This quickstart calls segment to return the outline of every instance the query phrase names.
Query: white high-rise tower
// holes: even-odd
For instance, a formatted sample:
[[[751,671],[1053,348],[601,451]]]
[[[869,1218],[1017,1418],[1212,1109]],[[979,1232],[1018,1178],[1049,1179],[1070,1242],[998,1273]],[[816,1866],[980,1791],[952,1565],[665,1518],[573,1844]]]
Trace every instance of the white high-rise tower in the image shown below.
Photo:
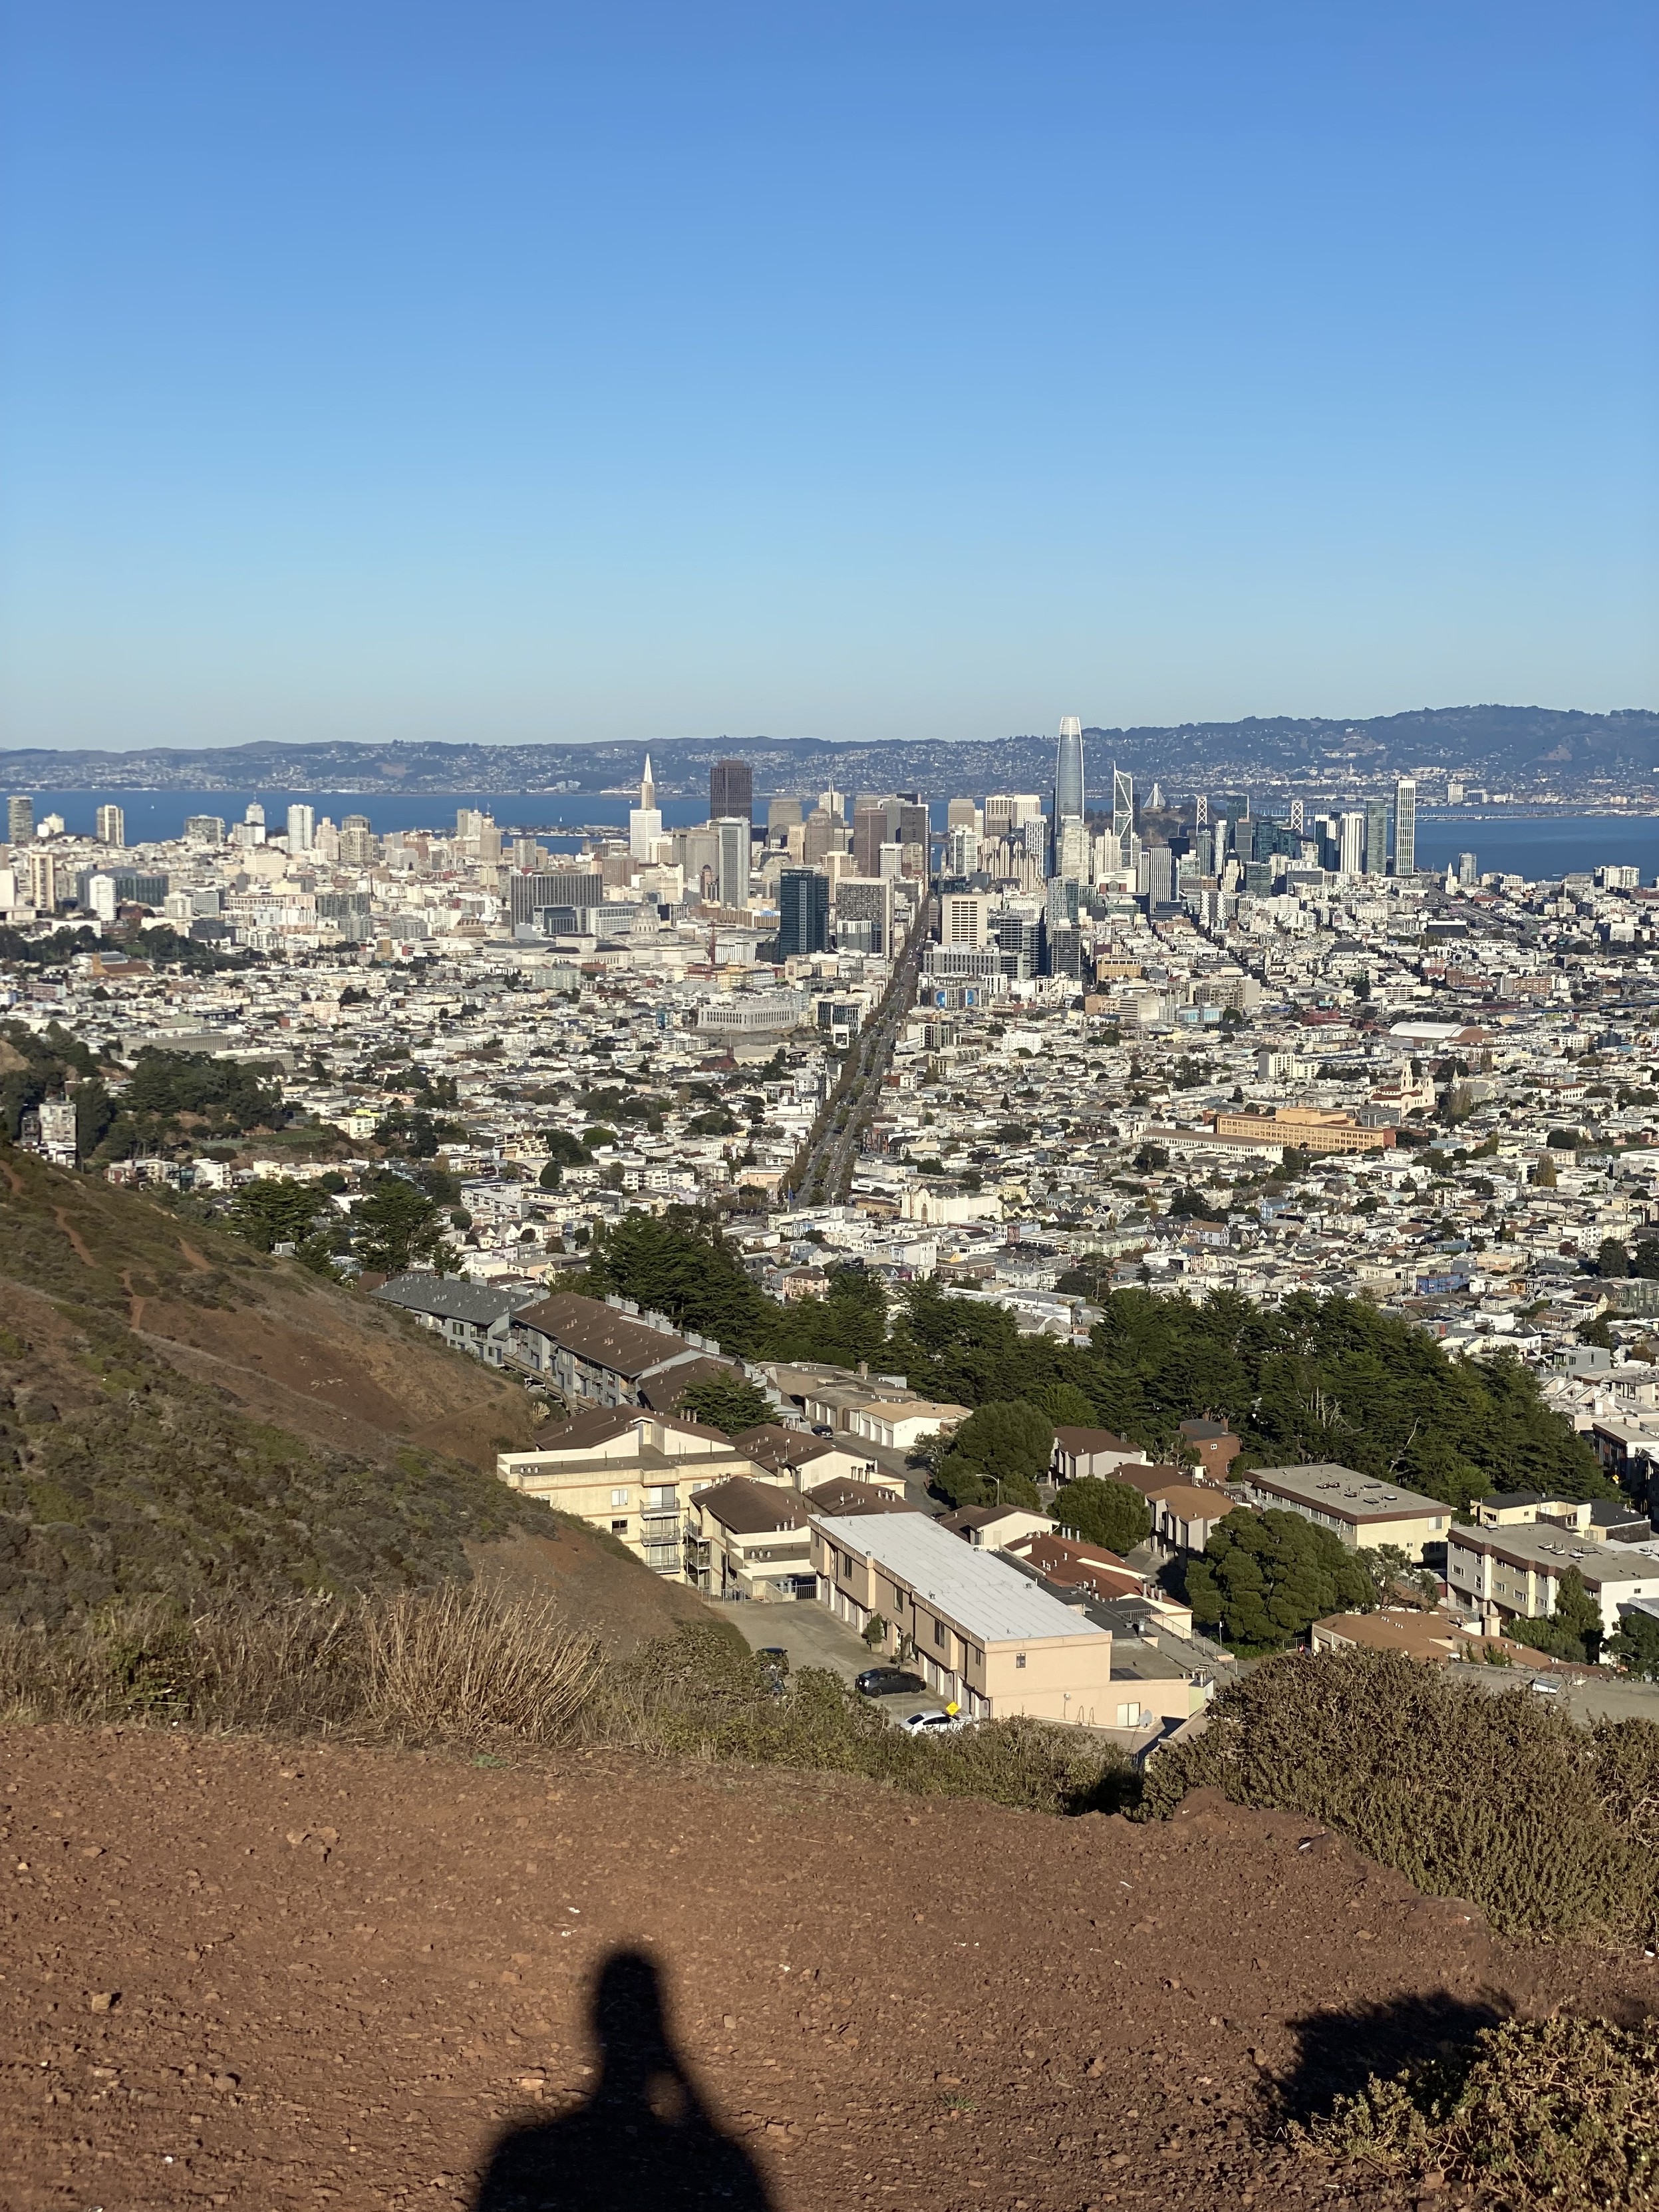
[[[630,856],[637,861],[648,862],[653,859],[654,844],[663,835],[662,816],[655,803],[654,782],[650,758],[647,753],[644,763],[638,806],[630,811],[629,820]]]

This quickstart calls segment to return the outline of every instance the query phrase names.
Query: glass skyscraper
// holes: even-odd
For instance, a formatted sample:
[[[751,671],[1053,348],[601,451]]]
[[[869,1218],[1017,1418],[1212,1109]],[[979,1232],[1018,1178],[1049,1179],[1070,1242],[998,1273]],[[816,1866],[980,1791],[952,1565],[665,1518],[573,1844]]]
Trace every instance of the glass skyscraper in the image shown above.
[[[1054,802],[1054,819],[1057,831],[1060,822],[1066,818],[1081,818],[1085,813],[1085,787],[1082,730],[1079,717],[1066,716],[1060,721],[1057,750]]]
[[[1395,806],[1394,873],[1397,878],[1415,874],[1415,824],[1416,787],[1413,778],[1401,778],[1396,782]]]

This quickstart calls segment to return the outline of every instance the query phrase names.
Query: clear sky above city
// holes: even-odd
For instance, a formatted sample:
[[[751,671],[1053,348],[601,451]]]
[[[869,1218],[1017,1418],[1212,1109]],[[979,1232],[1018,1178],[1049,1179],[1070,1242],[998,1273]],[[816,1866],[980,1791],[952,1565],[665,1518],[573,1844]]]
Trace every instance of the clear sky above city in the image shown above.
[[[684,735],[981,738],[1054,726],[1063,712],[1110,724],[1279,713],[1364,714],[1480,700],[1604,708],[1655,702],[1655,12],[1646,0],[1139,1],[843,0],[841,5],[529,4],[529,0],[5,0],[0,71],[0,744],[90,745],[404,737],[509,742]]]

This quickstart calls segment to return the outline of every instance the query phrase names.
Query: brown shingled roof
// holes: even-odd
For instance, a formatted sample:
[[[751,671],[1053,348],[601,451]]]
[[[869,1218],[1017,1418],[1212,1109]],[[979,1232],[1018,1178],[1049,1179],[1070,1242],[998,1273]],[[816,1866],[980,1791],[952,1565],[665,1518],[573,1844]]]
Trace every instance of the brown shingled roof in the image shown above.
[[[516,1312],[515,1322],[535,1328],[580,1357],[632,1379],[692,1351],[680,1336],[662,1333],[599,1300],[572,1292],[559,1292]]]

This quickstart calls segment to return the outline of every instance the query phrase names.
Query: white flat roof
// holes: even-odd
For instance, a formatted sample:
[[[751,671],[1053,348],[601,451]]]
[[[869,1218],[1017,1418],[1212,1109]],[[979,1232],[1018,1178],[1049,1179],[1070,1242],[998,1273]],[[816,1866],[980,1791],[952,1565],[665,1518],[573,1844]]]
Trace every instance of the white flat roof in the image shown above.
[[[935,1606],[977,1642],[990,1643],[1054,1638],[1097,1637],[1109,1633],[1030,1582],[1018,1570],[943,1530],[922,1514],[813,1518],[812,1525],[841,1548],[872,1559]]]

